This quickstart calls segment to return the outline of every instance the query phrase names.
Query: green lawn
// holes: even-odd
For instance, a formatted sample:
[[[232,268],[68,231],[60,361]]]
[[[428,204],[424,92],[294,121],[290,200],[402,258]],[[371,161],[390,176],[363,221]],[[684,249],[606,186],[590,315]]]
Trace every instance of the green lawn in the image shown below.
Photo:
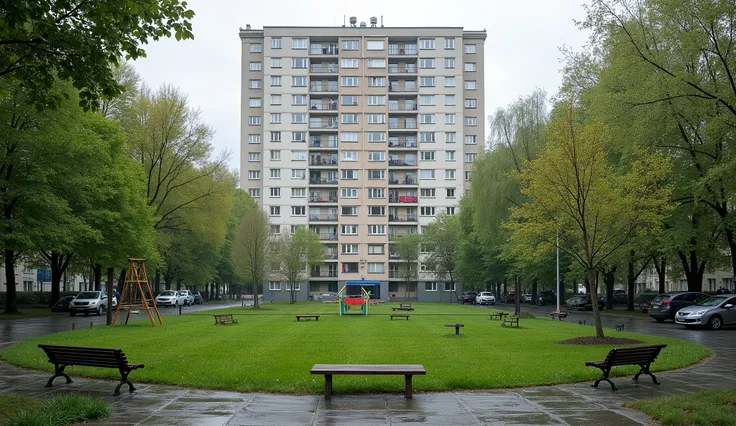
[[[487,312],[468,306],[443,304],[415,303],[411,318],[390,320],[388,315],[395,304],[371,306],[367,317],[355,315],[337,316],[338,306],[306,302],[294,305],[266,303],[257,313],[250,308],[231,308],[216,312],[236,314],[239,324],[215,326],[211,312],[164,317],[164,326],[152,328],[145,317],[127,326],[104,327],[66,332],[28,340],[0,352],[0,358],[19,365],[51,371],[51,367],[37,343],[122,347],[132,363],[144,363],[146,367],[131,374],[133,382],[156,382],[217,389],[298,393],[317,393],[323,389],[323,377],[308,374],[314,363],[417,363],[426,366],[427,375],[415,377],[415,388],[420,391],[435,391],[525,386],[593,380],[601,373],[596,369],[584,366],[584,361],[602,359],[611,347],[607,345],[599,346],[557,345],[557,341],[594,334],[593,327],[541,318],[521,320],[521,329],[501,327],[499,322],[489,320]],[[708,355],[708,348],[682,340],[606,330],[611,336],[635,338],[650,343],[665,343],[669,345],[653,365],[655,371],[681,367],[695,363]],[[335,387],[341,392],[401,391],[404,381],[392,376],[340,376],[335,379]],[[117,372],[113,370],[72,367],[69,374],[115,378]],[[318,313],[323,315],[319,321],[296,321],[293,315],[298,313]],[[465,324],[460,337],[443,325],[457,322]],[[634,374],[635,368],[613,370],[617,374]]]
[[[0,395],[0,425],[5,426],[64,426],[77,424],[86,420],[106,418],[111,415],[111,407],[103,401],[79,394],[60,395],[45,401],[39,399],[7,395]]]
[[[690,395],[683,395],[648,399],[635,402],[626,402],[626,406],[640,409],[660,424],[664,425],[687,426],[736,426],[736,389],[731,388],[706,391]]]
[[[19,396],[14,395],[0,394],[0,425],[3,425],[7,418],[17,414],[24,410],[35,410],[39,408],[43,405],[43,401],[39,399]]]

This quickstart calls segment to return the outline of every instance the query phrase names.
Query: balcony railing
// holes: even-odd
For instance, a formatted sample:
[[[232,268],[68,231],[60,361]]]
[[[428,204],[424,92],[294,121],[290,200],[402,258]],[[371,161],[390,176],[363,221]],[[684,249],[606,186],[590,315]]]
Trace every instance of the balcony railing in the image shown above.
[[[417,129],[417,122],[415,121],[393,121],[389,120],[388,125],[389,129]]]
[[[319,64],[314,64],[310,65],[310,72],[313,73],[338,73],[339,69],[338,64],[336,63],[334,64],[329,64],[325,65]]]
[[[417,216],[415,213],[407,214],[409,213],[405,214],[389,214],[389,221],[396,222],[412,222],[417,221]]]
[[[337,109],[337,101],[335,100],[331,100],[327,102],[316,103],[312,103],[310,106],[310,111],[319,111],[323,110],[336,111]]]
[[[335,140],[328,140],[324,141],[320,140],[310,140],[309,145],[309,147],[316,148],[337,148],[339,143]]]
[[[389,202],[392,203],[417,203],[417,198],[416,196],[412,196],[406,195],[402,196],[390,195],[389,198]]]
[[[330,44],[328,45],[324,45],[317,47],[310,47],[310,55],[336,55],[340,52],[337,44]]]
[[[325,166],[336,165],[339,163],[338,162],[337,158],[327,158],[315,157],[310,160],[310,165],[315,166]]]
[[[338,184],[338,180],[336,179],[320,178],[310,178],[310,179],[309,183],[313,185],[336,185]]]
[[[338,258],[338,253],[335,251],[330,251],[332,252],[327,252],[325,256],[325,259],[329,259],[333,260]]]
[[[417,73],[418,69],[416,65],[408,66],[399,66],[397,65],[393,66],[389,63],[388,70],[389,74],[396,74],[413,73]]]
[[[389,259],[392,260],[400,260],[401,258],[398,254],[393,252],[389,252]]]
[[[310,203],[337,203],[337,196],[335,195],[329,195],[324,197],[320,196],[311,196],[309,200]]]
[[[388,145],[389,148],[416,148],[417,146],[417,142],[415,141],[393,141],[389,140]]]
[[[410,84],[404,84],[393,82],[389,85],[389,92],[397,93],[402,92],[415,92],[417,91],[417,87],[416,83]]]
[[[401,180],[397,179],[389,179],[389,182],[388,180],[389,185],[417,185],[418,183],[416,179],[409,178]]]
[[[335,278],[339,275],[338,274],[336,270],[329,270],[325,271],[321,270],[313,270],[310,272],[310,276],[314,278],[325,277],[331,278]]]
[[[335,119],[319,119],[311,118],[309,121],[309,128],[314,129],[338,129],[338,121]]]
[[[417,165],[416,161],[409,161],[397,159],[393,159],[389,160],[389,166],[409,166],[407,167],[415,166]]]
[[[319,236],[319,240],[336,241],[338,240],[338,234],[336,233],[319,233],[318,236]]]
[[[336,83],[334,84],[311,84],[310,87],[310,91],[315,92],[338,92],[338,87],[339,87]]]
[[[389,111],[416,111],[417,109],[417,104],[415,103],[401,103],[395,104],[389,103],[388,106]]]
[[[310,214],[309,216],[309,220],[312,221],[337,221],[337,214]]]
[[[389,56],[397,56],[412,55],[416,55],[418,50],[414,47],[407,48],[389,47],[389,51],[388,52]]]

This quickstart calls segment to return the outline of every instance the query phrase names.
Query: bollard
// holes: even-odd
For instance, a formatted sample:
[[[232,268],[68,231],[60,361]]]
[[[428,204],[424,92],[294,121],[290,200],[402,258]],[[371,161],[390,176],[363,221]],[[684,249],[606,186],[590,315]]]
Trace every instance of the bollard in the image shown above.
[[[72,323],[72,331],[76,330],[75,329],[75,323]]]
[[[90,322],[90,327],[88,328],[92,329],[93,327],[93,322]]]
[[[179,315],[182,315],[182,305],[179,305]]]

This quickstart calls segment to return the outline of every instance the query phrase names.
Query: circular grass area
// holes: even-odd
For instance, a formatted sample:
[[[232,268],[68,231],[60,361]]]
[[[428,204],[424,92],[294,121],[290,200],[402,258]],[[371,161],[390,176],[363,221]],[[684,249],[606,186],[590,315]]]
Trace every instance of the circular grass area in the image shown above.
[[[104,327],[65,332],[26,340],[0,352],[0,359],[26,367],[54,371],[38,343],[67,345],[123,348],[130,363],[144,363],[146,368],[131,373],[132,382],[149,382],[248,392],[255,391],[304,394],[323,392],[324,377],[310,374],[312,364],[424,364],[428,375],[413,378],[416,391],[439,391],[529,386],[593,380],[601,374],[598,369],[584,366],[585,361],[604,359],[612,345],[559,345],[561,340],[594,335],[594,327],[540,318],[519,320],[521,327],[501,327],[500,322],[488,319],[488,311],[469,306],[414,302],[410,319],[389,319],[393,304],[369,307],[369,315],[337,315],[339,306],[302,301],[294,305],[279,303],[262,305],[262,309],[237,308],[164,317],[164,326],[151,327],[146,316],[126,326]],[[652,367],[655,372],[694,364],[709,355],[708,348],[683,340],[623,332],[606,329],[607,335],[640,340],[646,344],[668,344]],[[403,390],[403,380],[393,376],[338,376],[333,380],[338,393],[399,392]],[[70,366],[67,371],[72,377],[81,375],[120,379],[116,370]],[[228,325],[214,325],[213,313],[233,313],[240,323]],[[613,375],[633,375],[639,369],[635,367],[613,369]],[[319,321],[295,319],[294,314],[321,314]],[[455,329],[444,324],[464,323],[460,336],[455,336]]]

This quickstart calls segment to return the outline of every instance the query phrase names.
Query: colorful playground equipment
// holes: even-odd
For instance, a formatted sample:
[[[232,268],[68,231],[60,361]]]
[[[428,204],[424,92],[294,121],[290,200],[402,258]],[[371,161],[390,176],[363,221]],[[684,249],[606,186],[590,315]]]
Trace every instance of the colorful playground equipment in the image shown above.
[[[340,291],[338,292],[338,296],[340,311],[340,315],[345,315],[349,311],[351,306],[360,306],[362,315],[367,316],[367,312],[370,298],[371,298],[371,292],[367,291],[364,287],[373,286],[380,286],[380,281],[354,280],[356,281],[347,281]]]

